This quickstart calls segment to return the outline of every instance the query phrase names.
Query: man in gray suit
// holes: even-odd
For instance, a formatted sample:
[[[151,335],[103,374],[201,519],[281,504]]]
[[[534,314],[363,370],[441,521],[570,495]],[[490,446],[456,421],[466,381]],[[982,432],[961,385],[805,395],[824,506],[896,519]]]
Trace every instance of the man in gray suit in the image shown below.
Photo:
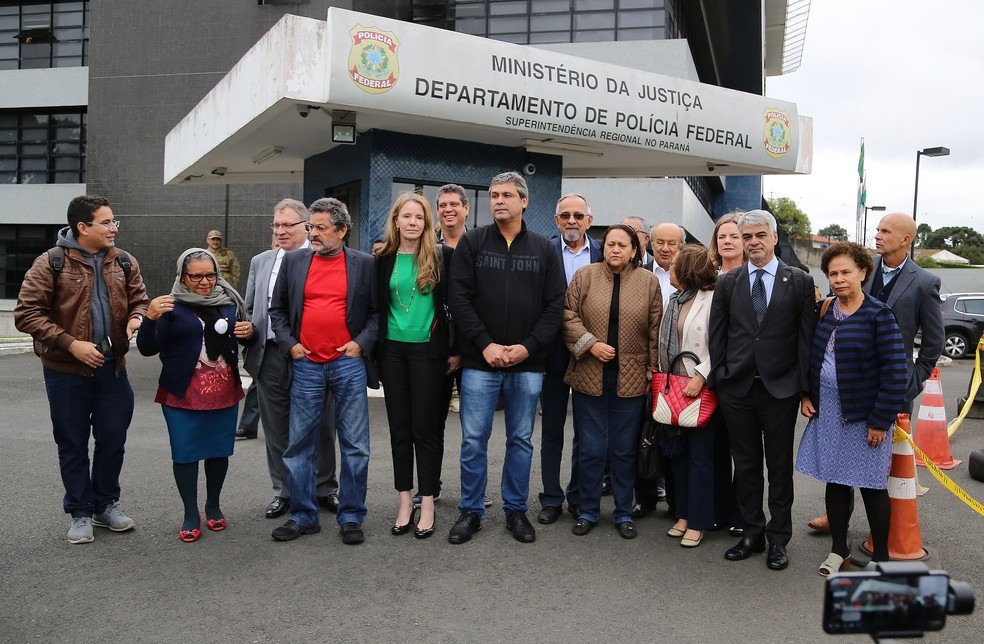
[[[911,358],[907,362],[908,379],[904,405],[898,412],[907,414],[911,413],[913,401],[921,392],[943,350],[945,335],[941,312],[940,279],[917,265],[907,254],[916,233],[916,222],[908,214],[891,212],[880,220],[875,237],[875,245],[880,257],[875,261],[874,273],[864,288],[865,292],[888,305],[894,312],[902,333],[903,345]],[[818,532],[829,532],[829,524],[826,513],[809,521],[808,526]],[[915,335],[921,329],[922,334],[920,347],[916,359],[911,359]]]
[[[274,335],[269,322],[268,308],[274,285],[284,256],[287,252],[308,247],[307,228],[308,210],[300,201],[285,198],[275,206],[273,221],[270,225],[279,248],[262,252],[251,260],[245,296],[245,302],[255,329],[261,340],[245,350],[244,367],[257,384],[261,418],[263,423],[268,465],[274,496],[264,513],[267,518],[277,518],[289,510],[291,497],[283,455],[288,445],[290,404],[289,373],[286,358],[277,350]],[[318,447],[317,491],[319,504],[333,512],[337,510],[337,491],[335,448],[335,430],[330,396]]]

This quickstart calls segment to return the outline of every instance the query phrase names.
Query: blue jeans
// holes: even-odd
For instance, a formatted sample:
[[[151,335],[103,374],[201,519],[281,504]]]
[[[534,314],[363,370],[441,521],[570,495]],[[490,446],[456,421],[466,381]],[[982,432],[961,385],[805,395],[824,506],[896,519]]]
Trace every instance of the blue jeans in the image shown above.
[[[544,379],[540,400],[542,412],[541,423],[541,475],[543,491],[538,497],[542,507],[562,507],[565,499],[565,491],[561,483],[561,463],[565,445],[564,434],[571,388],[563,379],[563,374],[547,374]],[[573,436],[571,458],[571,476],[566,489],[566,498],[569,505],[579,503],[578,490],[579,479],[578,474],[579,443],[578,438],[578,418],[574,415],[573,424]]]
[[[506,448],[501,483],[503,510],[508,513],[514,510],[527,511],[527,504],[532,457],[532,436],[536,415],[536,406],[543,380],[543,373],[487,371],[467,368],[463,370],[460,396],[460,418],[462,429],[461,462],[461,501],[458,508],[462,512],[471,512],[484,519],[485,510],[483,501],[488,479],[488,447],[498,395],[501,388],[505,399]]]
[[[61,373],[44,367],[43,374],[48,398],[55,442],[58,446],[59,464],[65,492],[63,503],[64,511],[74,516],[91,516],[102,511],[120,497],[119,477],[123,463],[125,442],[134,407],[134,397],[125,369],[117,373],[115,362],[111,361],[94,370],[92,377]],[[90,473],[89,447],[90,431],[95,443]]]
[[[287,469],[291,496],[291,518],[306,527],[320,526],[320,519],[316,493],[317,445],[320,438],[321,418],[327,394],[333,395],[337,435],[341,458],[337,520],[338,525],[348,522],[362,523],[367,513],[366,500],[370,443],[366,369],[363,358],[343,356],[326,363],[314,362],[305,357],[292,362],[289,441],[283,460]]]
[[[600,518],[600,504],[605,467],[606,455],[610,458],[612,494],[615,504],[613,522],[619,524],[631,520],[633,491],[635,478],[640,426],[645,405],[645,396],[622,398],[617,395],[618,371],[606,370],[603,375],[603,388],[600,397],[573,391],[574,416],[579,419],[579,441],[580,517],[597,523]]]

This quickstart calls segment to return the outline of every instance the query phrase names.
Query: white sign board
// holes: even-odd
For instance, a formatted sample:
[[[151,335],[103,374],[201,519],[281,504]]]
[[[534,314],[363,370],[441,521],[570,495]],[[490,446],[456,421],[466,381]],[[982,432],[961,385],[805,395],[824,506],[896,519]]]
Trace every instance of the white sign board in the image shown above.
[[[374,110],[508,128],[529,133],[529,138],[590,146],[594,143],[622,145],[696,157],[715,163],[754,166],[766,170],[795,171],[798,151],[800,121],[793,103],[543,50],[334,8],[329,9],[326,50],[329,54],[328,102],[361,110]]]

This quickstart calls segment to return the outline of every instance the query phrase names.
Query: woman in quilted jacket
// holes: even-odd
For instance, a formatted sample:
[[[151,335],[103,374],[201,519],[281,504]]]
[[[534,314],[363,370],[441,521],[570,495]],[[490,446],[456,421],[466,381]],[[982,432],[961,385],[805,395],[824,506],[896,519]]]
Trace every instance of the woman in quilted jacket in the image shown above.
[[[622,537],[630,540],[637,535],[631,514],[640,426],[651,372],[656,363],[658,340],[657,333],[662,312],[662,299],[658,281],[652,273],[639,267],[642,252],[637,236],[630,226],[619,224],[607,228],[602,243],[604,261],[581,268],[574,276],[566,295],[563,329],[564,340],[572,354],[564,380],[573,388],[573,407],[579,434],[580,507],[573,534],[584,536],[600,521],[600,503],[606,456],[610,454],[612,487],[615,506],[613,521]]]

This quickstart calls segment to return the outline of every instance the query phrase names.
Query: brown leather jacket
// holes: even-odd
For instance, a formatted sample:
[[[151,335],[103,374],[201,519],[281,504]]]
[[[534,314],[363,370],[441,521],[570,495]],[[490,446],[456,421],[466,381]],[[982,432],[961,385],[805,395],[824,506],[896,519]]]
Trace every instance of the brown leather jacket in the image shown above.
[[[589,351],[592,345],[607,338],[610,307],[613,289],[613,275],[605,262],[592,264],[577,271],[567,291],[562,332],[565,343],[572,354],[564,381],[575,390],[588,395],[601,396],[604,364]],[[657,363],[659,325],[662,314],[662,298],[658,280],[650,271],[629,265],[621,272],[620,285],[618,339],[618,394],[621,398],[646,395],[651,372]]]
[[[77,339],[90,341],[92,336],[90,306],[94,276],[92,267],[77,249],[65,248],[63,266],[58,275],[57,288],[53,282],[54,273],[47,253],[40,254],[25,276],[14,311],[15,328],[34,337],[34,349],[45,367],[60,372],[86,376],[92,376],[93,370],[78,360],[67,349]],[[128,280],[117,258],[119,252],[115,247],[107,250],[103,265],[103,278],[107,286],[110,305],[110,336],[117,371],[125,367],[125,355],[129,348],[127,325],[129,320],[144,315],[149,303],[139,266],[130,254],[131,270]]]

